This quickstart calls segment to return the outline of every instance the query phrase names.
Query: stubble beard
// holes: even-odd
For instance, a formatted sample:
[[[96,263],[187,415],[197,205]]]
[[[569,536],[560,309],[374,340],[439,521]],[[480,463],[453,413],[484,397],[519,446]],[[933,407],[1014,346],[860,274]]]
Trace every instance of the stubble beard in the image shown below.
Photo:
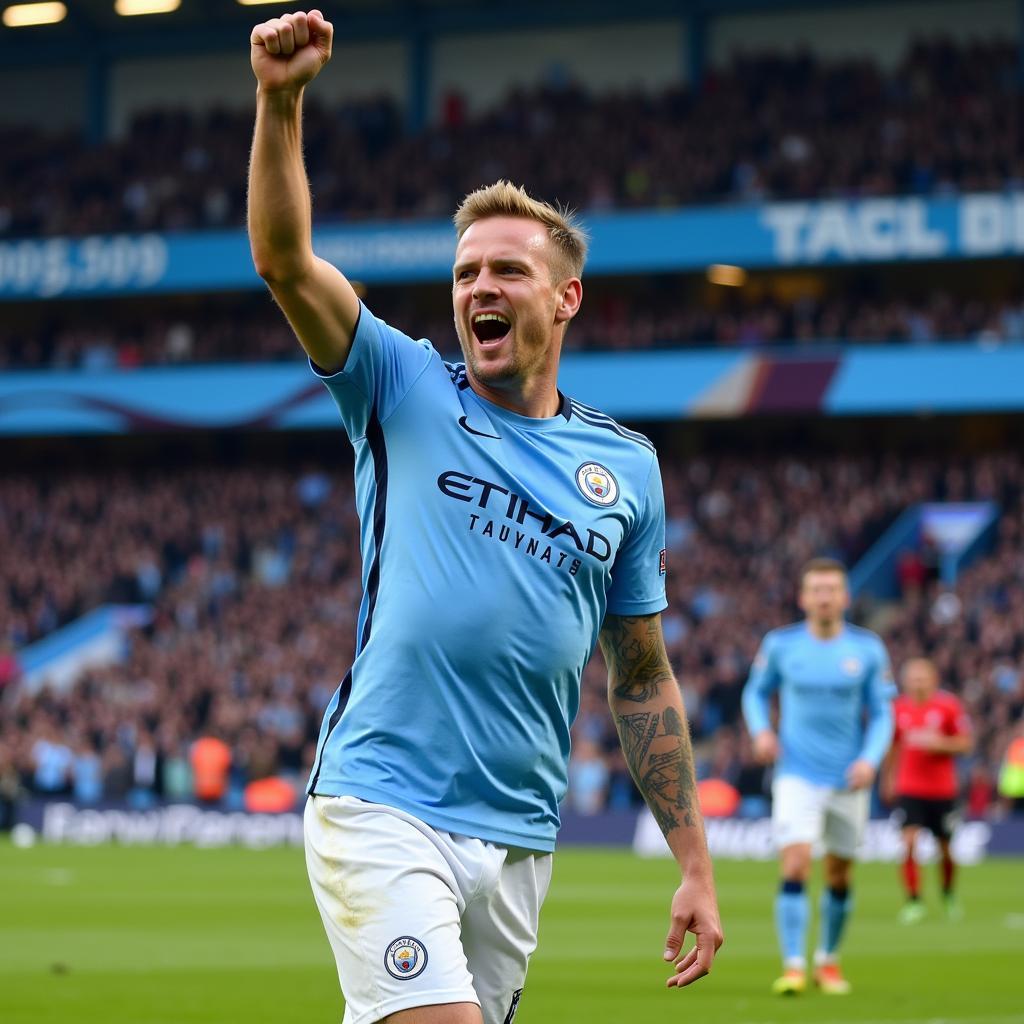
[[[523,375],[523,367],[517,338],[513,339],[509,355],[497,366],[488,366],[486,362],[478,357],[476,336],[470,331],[468,339],[464,336],[461,324],[456,327],[461,349],[468,369],[473,378],[486,385],[499,386],[521,379]]]
[[[539,320],[528,316],[517,320],[510,330],[513,336],[507,344],[509,351],[499,364],[489,366],[486,360],[481,359],[475,335],[469,327],[468,337],[463,334],[465,329],[461,321],[456,320],[456,329],[462,351],[469,373],[482,384],[498,388],[525,383],[538,374],[542,373],[552,345],[556,344],[555,339],[548,337],[545,345],[545,324]]]
[[[468,351],[464,350],[466,361],[472,375],[482,383],[498,385],[517,380],[520,376],[520,366],[515,350],[499,365],[489,365],[478,358],[478,353],[471,347]]]
[[[820,614],[817,616],[816,623],[819,629],[831,631],[838,626],[839,615],[831,611],[826,614]]]

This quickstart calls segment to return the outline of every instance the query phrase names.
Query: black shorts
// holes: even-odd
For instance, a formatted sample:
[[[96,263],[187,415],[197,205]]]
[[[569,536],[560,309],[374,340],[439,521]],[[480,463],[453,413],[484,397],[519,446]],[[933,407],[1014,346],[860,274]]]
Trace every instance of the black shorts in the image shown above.
[[[936,799],[908,796],[899,796],[897,807],[897,817],[901,827],[915,826],[927,829],[938,839],[947,840],[951,838],[954,830],[959,821],[959,812],[955,799]]]

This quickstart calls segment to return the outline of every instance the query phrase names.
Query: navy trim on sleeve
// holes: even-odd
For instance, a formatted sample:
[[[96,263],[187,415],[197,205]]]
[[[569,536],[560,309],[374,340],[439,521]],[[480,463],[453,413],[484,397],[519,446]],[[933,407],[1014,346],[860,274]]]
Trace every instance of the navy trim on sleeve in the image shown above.
[[[366,436],[374,466],[375,476],[375,489],[373,519],[374,555],[367,578],[367,612],[356,656],[366,647],[371,635],[373,617],[379,591],[381,571],[381,555],[385,533],[388,479],[388,462],[384,431],[374,409],[367,426]],[[343,715],[351,696],[353,681],[353,670],[351,666],[340,686],[338,703],[330,718],[315,770],[309,785],[309,794],[315,794],[323,760],[324,753],[332,733]]]

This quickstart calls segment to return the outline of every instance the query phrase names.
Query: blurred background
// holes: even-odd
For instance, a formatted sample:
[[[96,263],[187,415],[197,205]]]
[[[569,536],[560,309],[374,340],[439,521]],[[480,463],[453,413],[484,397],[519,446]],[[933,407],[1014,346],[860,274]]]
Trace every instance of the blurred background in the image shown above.
[[[795,618],[798,569],[812,555],[834,555],[850,566],[857,621],[883,634],[895,663],[927,653],[973,715],[979,743],[962,765],[967,815],[992,825],[992,844],[1024,794],[998,790],[998,776],[1024,710],[1024,107],[1024,5],[1016,0],[820,4],[753,0],[524,1],[509,9],[468,2],[350,0],[324,8],[336,26],[335,58],[307,93],[305,130],[319,251],[359,281],[372,311],[455,356],[450,306],[451,213],[465,192],[503,176],[580,211],[594,239],[583,311],[568,333],[561,389],[652,436],[662,459],[670,533],[666,639],[690,714],[701,780],[718,780],[709,812],[764,820],[770,779],[752,762],[739,697],[761,635]],[[0,757],[0,820],[61,839],[164,827],[153,810],[179,804],[230,812],[299,808],[323,709],[351,661],[360,588],[351,452],[329,399],[252,268],[242,223],[255,87],[248,65],[248,28],[292,6],[228,2],[74,0],[5,6],[0,29]],[[566,807],[566,836],[632,842],[639,803],[606,710],[604,669],[597,654],[585,672]],[[78,817],[81,808],[117,808],[118,818]]]

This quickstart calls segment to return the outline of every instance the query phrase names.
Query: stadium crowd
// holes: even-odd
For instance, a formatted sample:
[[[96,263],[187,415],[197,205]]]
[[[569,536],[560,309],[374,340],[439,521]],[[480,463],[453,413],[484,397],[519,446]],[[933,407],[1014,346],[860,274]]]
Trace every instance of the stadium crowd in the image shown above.
[[[769,297],[721,296],[717,305],[690,297],[683,279],[665,277],[639,289],[588,290],[588,302],[566,336],[566,351],[667,349],[685,347],[751,347],[784,344],[804,346],[850,342],[863,343],[971,341],[996,345],[1024,341],[1024,301],[991,302],[976,298],[959,300],[945,291],[923,299],[872,299],[849,288],[843,295],[805,296],[787,302]],[[0,326],[0,368],[103,369],[193,363],[298,360],[303,357],[283,316],[269,306],[269,299],[261,293],[247,297],[220,297],[183,305],[150,303],[136,318],[122,312],[122,322],[112,320],[109,307],[77,306],[73,312],[47,311],[44,319]],[[402,289],[380,289],[368,298],[373,312],[398,328],[430,338],[443,353],[454,354],[458,348],[450,313],[431,313],[419,308]]]
[[[311,463],[303,468],[229,468],[223,465],[135,474],[88,471],[0,479],[0,549],[5,551],[4,587],[0,594],[0,790],[71,796],[83,804],[122,798],[144,807],[161,798],[205,800],[219,806],[239,806],[248,783],[281,776],[300,788],[313,756],[322,711],[352,657],[360,592],[358,538],[349,468]],[[740,692],[762,633],[796,617],[795,588],[801,564],[814,555],[831,554],[852,565],[908,503],[926,499],[994,499],[1004,510],[997,546],[948,589],[910,554],[900,568],[905,592],[899,605],[857,609],[856,617],[882,630],[896,665],[924,650],[936,659],[945,685],[962,695],[977,724],[979,743],[970,763],[970,809],[983,815],[991,806],[993,773],[1024,703],[1024,457],[1006,452],[969,460],[886,457],[700,458],[685,462],[663,454],[670,563],[665,639],[689,709],[701,775],[723,778],[735,785],[754,812],[765,805],[765,772],[753,763],[739,715]],[[144,602],[154,609],[151,623],[130,633],[124,661],[90,668],[69,689],[19,687],[15,650],[101,602]],[[604,668],[596,654],[585,671],[570,774],[569,805],[583,813],[637,801],[608,713]],[[195,759],[200,740],[214,749],[214,775]]]
[[[464,96],[448,95],[430,128],[416,136],[405,133],[401,111],[393,99],[379,96],[329,109],[312,96],[306,110],[306,155],[317,215],[322,221],[368,218],[446,217],[469,190],[500,177],[528,183],[535,194],[587,210],[667,206],[722,200],[939,193],[955,190],[999,190],[1023,181],[1017,45],[1008,41],[956,43],[942,39],[917,42],[891,73],[866,59],[826,62],[810,54],[738,54],[727,68],[709,71],[700,91],[679,86],[654,94],[636,90],[595,96],[557,74],[542,86],[514,91],[492,111],[470,116]],[[138,115],[124,138],[90,148],[76,134],[53,135],[38,127],[0,130],[5,157],[0,174],[0,237],[219,228],[244,222],[244,154],[251,134],[252,113],[214,109],[202,114],[164,108]]]

